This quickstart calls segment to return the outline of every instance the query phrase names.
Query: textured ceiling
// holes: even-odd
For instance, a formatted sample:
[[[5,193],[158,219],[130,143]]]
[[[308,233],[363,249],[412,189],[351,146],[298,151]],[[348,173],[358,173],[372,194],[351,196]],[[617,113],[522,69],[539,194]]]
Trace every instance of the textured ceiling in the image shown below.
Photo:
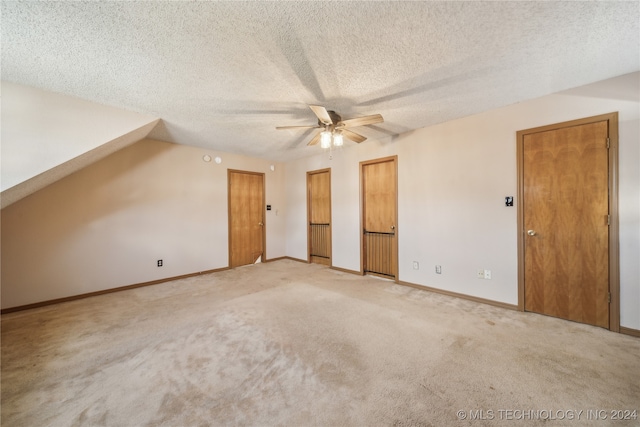
[[[283,161],[316,153],[319,147],[306,147],[311,131],[275,130],[275,126],[315,124],[316,120],[307,104],[320,104],[349,118],[378,113],[384,115],[385,123],[354,129],[373,139],[385,139],[399,133],[639,70],[640,66],[640,2],[134,2],[2,2],[2,79],[155,116],[163,120],[149,136],[157,139]]]

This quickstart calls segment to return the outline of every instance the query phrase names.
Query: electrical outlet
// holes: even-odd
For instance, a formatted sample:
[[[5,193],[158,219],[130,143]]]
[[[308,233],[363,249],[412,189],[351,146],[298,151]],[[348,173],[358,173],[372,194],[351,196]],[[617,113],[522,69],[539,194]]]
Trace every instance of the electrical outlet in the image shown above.
[[[436,265],[435,268],[435,270],[436,274],[440,274],[442,273],[442,269],[440,265]]]
[[[417,261],[413,261],[413,268],[414,270],[418,270],[419,268],[419,263]]]
[[[157,260],[157,267],[162,267],[163,265],[163,260],[161,259],[159,260]]]
[[[484,279],[486,279],[490,280],[491,278],[491,270],[484,270]]]
[[[477,272],[477,278],[480,279],[484,279],[485,277],[485,270],[483,269],[478,269]]]

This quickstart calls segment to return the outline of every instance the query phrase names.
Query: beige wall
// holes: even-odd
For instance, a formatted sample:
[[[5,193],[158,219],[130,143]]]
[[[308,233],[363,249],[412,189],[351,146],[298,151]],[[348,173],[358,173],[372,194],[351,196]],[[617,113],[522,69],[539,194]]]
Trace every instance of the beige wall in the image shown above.
[[[504,196],[517,196],[516,131],[615,111],[619,111],[620,147],[620,192],[621,325],[640,330],[640,195],[640,103],[640,72],[591,85],[407,133],[388,141],[368,141],[355,147],[335,152],[331,161],[326,153],[287,163],[287,198],[289,205],[287,220],[287,255],[306,260],[306,222],[304,175],[308,170],[330,167],[332,171],[333,266],[359,271],[360,265],[358,163],[362,161],[398,154],[399,184],[399,278],[403,281],[517,305],[517,207],[504,207]],[[492,280],[478,280],[475,275],[478,269],[492,269]],[[442,265],[442,274],[435,274],[435,265]],[[421,269],[413,270],[412,261],[418,261]]]
[[[274,209],[267,213],[267,258],[284,256],[284,198],[282,165],[276,163],[274,172],[269,169],[273,162],[150,140],[143,140],[55,183],[2,210],[2,307],[6,308],[228,266],[227,185],[227,168],[265,172],[267,201]],[[203,154],[223,158],[222,164],[202,161]],[[163,258],[164,267],[158,268],[155,262]]]

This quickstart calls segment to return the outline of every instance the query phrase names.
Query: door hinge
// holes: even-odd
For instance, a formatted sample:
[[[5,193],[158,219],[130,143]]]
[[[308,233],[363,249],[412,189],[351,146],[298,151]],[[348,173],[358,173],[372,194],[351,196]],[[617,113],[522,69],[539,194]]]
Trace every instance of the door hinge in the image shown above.
[[[606,142],[606,146],[608,150],[610,147],[610,138],[607,138]]]
[[[611,294],[609,291],[608,296],[608,303],[611,303]]]
[[[611,224],[611,216],[609,215],[607,215],[607,225],[610,226]]]

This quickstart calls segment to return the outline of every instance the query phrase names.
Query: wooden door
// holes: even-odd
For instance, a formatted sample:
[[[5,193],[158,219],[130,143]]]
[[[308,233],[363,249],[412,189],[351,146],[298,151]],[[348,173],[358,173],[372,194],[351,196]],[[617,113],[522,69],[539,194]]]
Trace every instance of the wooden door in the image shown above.
[[[361,163],[362,209],[363,236],[362,241],[362,268],[364,273],[371,273],[391,278],[397,279],[397,156],[381,159]]]
[[[518,138],[521,142],[522,172],[522,216],[521,229],[524,253],[524,310],[606,328],[610,328],[610,236],[611,212],[609,138],[610,119],[602,118],[519,132]]]
[[[231,268],[254,263],[260,258],[264,259],[265,252],[264,247],[265,222],[264,213],[264,174],[260,173],[228,170],[229,216],[229,264]]]
[[[327,265],[331,265],[331,184],[330,169],[325,169],[307,173],[307,179],[308,225],[308,256],[309,262]]]

